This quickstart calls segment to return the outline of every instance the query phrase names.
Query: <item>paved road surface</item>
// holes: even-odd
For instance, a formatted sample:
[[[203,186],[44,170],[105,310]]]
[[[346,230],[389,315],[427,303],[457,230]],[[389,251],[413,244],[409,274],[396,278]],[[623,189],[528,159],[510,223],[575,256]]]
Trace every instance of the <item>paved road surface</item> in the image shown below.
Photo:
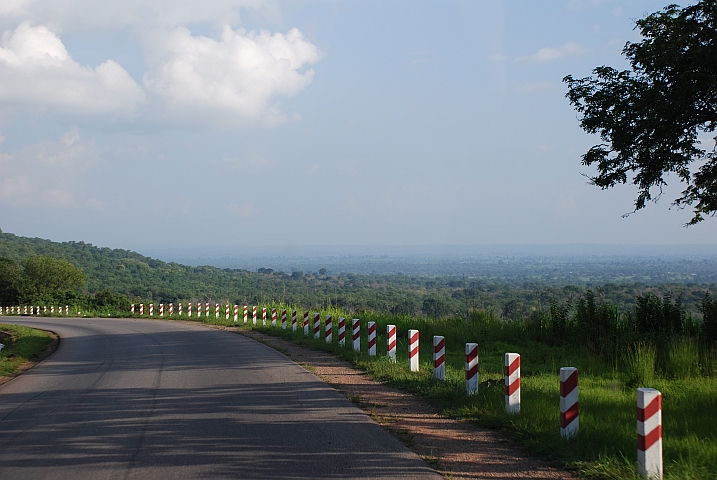
[[[68,319],[0,317],[0,322],[22,324],[57,332],[61,336],[60,349],[39,365],[0,387],[0,479],[27,478],[79,479],[230,478],[439,478],[423,461],[358,410],[347,399],[278,352],[239,335],[178,322],[106,319]]]

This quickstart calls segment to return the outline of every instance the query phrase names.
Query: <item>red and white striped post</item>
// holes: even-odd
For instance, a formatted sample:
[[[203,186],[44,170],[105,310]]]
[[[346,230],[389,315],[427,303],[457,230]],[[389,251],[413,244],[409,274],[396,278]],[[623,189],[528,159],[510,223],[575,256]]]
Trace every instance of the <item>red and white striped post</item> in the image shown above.
[[[183,310],[182,303],[179,303],[178,306],[178,314],[181,318]]]
[[[162,317],[164,316],[164,305],[162,302],[159,306],[159,316]]]
[[[353,350],[358,352],[360,349],[360,319],[352,319],[352,336]]]
[[[187,304],[187,316],[190,317],[192,316],[192,304],[191,302]]]
[[[313,330],[314,334],[314,338],[315,340],[319,339],[320,335],[320,314],[318,313],[314,313]]]
[[[202,303],[198,302],[197,305],[197,315],[196,315],[198,318],[202,316],[202,312],[203,308]]]
[[[387,333],[386,337],[387,341],[387,355],[390,360],[394,363],[396,362],[396,334],[397,330],[395,325],[387,325]]]
[[[55,308],[53,304],[50,308],[50,314],[53,315],[54,315],[55,311]],[[7,315],[9,307],[5,306],[6,313]],[[133,311],[132,313],[134,313]]]
[[[170,303],[169,306],[169,314],[171,317],[174,313],[174,307],[173,303]]]
[[[135,311],[135,304],[131,304],[131,306],[130,310],[132,315],[134,315]]]
[[[434,379],[441,380],[445,380],[445,338],[442,336],[433,336],[433,350],[434,372]]]
[[[218,319],[220,314],[220,306],[219,304],[215,303],[215,319]]]
[[[267,314],[267,309],[266,307],[262,307],[262,325],[265,326],[266,326]]]
[[[248,319],[248,306],[243,306],[243,322],[246,323],[247,323]]]
[[[297,312],[296,310],[292,310],[292,332],[296,332],[297,330]]]
[[[282,309],[281,318],[282,330],[286,330],[286,327],[287,313],[286,309]]]
[[[479,356],[478,358],[479,351],[477,343],[466,343],[465,383],[467,395],[472,395],[478,393],[479,379]]]
[[[505,408],[507,413],[516,413],[520,412],[520,355],[516,353],[506,353],[504,357],[505,392]]]
[[[408,343],[409,363],[409,367],[410,371],[419,371],[419,330],[408,330]]]
[[[205,303],[205,316],[208,317],[209,317],[210,313],[210,303],[206,302],[208,303]]]
[[[68,315],[69,315],[69,307],[67,304],[65,307],[65,314]]]
[[[140,315],[144,315],[144,304],[140,304],[139,309],[139,313]]]
[[[579,428],[579,420],[578,369],[573,367],[562,367],[560,370],[560,432],[562,437],[567,439],[577,436]]]
[[[308,311],[304,311],[303,318],[303,323],[304,335],[308,337],[309,331],[309,321],[308,316],[309,318],[309,313]]]
[[[338,345],[343,347],[344,345],[345,347],[345,326],[346,322],[344,317],[339,317],[338,322]]]
[[[367,322],[368,336],[367,342],[368,344],[368,352],[369,356],[376,356],[376,327],[375,322]]]
[[[23,311],[26,316],[28,313],[28,309],[27,305],[25,305]]]
[[[47,307],[45,306],[43,306],[43,315],[47,315]]]
[[[35,313],[34,306],[30,306],[30,315],[35,315]]]
[[[638,471],[644,478],[661,480],[663,476],[662,431],[662,397],[660,391],[650,388],[637,388],[637,439]]]
[[[271,321],[272,327],[276,327],[277,323],[277,310],[276,308],[272,308],[271,315]]]
[[[325,319],[325,339],[326,343],[331,343],[332,341],[332,317],[331,315],[327,315]]]
[[[230,315],[230,306],[231,305],[227,304],[225,306],[225,320],[228,320]]]
[[[252,321],[253,325],[256,325],[257,323],[257,306],[253,306],[252,309]]]
[[[239,310],[239,306],[235,304],[233,307],[234,321],[234,323],[237,323],[238,321]]]
[[[150,303],[149,306],[149,316],[153,316],[154,312],[154,307],[153,303]]]

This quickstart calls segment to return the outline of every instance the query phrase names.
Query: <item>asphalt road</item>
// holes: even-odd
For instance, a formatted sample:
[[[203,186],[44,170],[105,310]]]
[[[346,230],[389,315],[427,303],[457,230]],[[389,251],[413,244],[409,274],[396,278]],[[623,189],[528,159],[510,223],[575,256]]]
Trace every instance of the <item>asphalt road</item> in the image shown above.
[[[440,478],[428,465],[354,406],[345,397],[278,352],[242,336],[186,323],[142,320],[0,317],[0,323],[15,323],[54,331],[62,337],[58,351],[32,369],[0,387],[0,479],[51,479],[268,478]]]

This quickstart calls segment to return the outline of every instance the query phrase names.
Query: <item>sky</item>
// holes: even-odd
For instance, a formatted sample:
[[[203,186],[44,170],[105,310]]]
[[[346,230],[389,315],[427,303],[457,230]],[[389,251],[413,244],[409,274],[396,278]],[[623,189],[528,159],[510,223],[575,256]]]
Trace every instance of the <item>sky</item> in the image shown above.
[[[631,215],[636,189],[629,185],[603,191],[586,183],[593,170],[580,164],[580,156],[600,140],[583,132],[565,94],[564,76],[585,77],[599,65],[628,68],[621,51],[626,42],[640,39],[633,22],[672,2],[591,0],[535,1],[397,1],[128,0],[109,3],[90,0],[2,0],[0,12],[0,229],[19,235],[145,251],[160,248],[211,249],[216,247],[332,245],[717,244],[717,218],[685,229],[691,214],[669,206],[683,188],[672,176],[659,202]]]

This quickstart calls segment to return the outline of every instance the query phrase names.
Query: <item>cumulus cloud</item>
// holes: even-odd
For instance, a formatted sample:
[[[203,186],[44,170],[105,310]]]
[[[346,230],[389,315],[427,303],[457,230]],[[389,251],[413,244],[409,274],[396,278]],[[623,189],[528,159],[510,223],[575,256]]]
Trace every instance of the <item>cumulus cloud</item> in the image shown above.
[[[192,35],[188,29],[181,27],[175,29],[161,39],[152,55],[152,64],[143,79],[146,90],[161,98],[169,112],[193,115],[207,113],[265,120],[270,123],[280,121],[283,117],[271,100],[278,96],[292,96],[306,87],[313,79],[314,71],[305,67],[319,61],[320,53],[316,46],[305,40],[300,31],[292,28],[287,34],[238,30],[225,26],[219,39]]]
[[[583,47],[575,43],[569,43],[557,48],[551,47],[546,47],[539,50],[536,53],[528,55],[520,56],[515,59],[516,62],[545,62],[557,60],[566,56],[580,54],[586,51]]]
[[[0,42],[0,102],[17,105],[29,105],[40,109],[64,113],[91,114],[112,112],[129,113],[144,99],[144,92],[122,67],[111,59],[93,68],[80,65],[72,59],[60,38],[44,26],[31,26],[30,21],[22,22],[14,31],[5,31]]]
[[[78,207],[88,202],[96,207],[97,199],[84,200],[78,192],[82,190],[83,176],[97,161],[98,155],[93,141],[82,141],[77,128],[71,128],[57,141],[41,141],[33,145],[24,146],[15,152],[0,154],[0,203],[16,206],[25,205],[33,206]]]

